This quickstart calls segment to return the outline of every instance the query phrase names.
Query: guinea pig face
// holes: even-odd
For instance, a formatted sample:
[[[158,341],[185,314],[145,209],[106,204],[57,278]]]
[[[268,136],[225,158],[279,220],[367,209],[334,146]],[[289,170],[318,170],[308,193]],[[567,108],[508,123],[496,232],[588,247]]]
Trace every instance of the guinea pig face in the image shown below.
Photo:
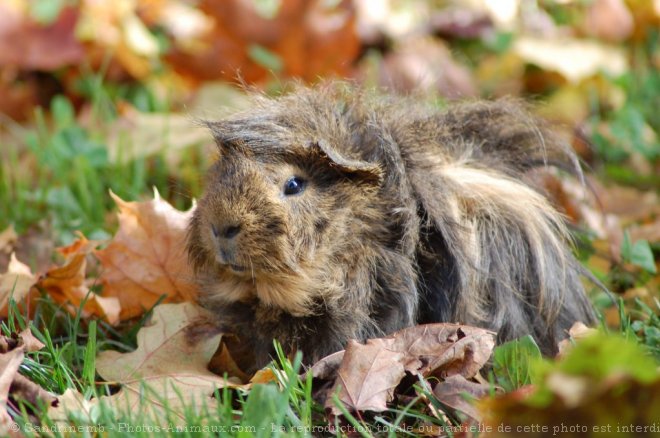
[[[198,233],[206,233],[207,250],[217,265],[239,277],[256,277],[268,275],[303,273],[304,268],[324,257],[323,249],[327,249],[327,234],[332,231],[335,238],[340,238],[339,225],[346,220],[346,206],[339,205],[341,201],[345,202],[347,197],[338,193],[336,175],[327,169],[319,169],[318,163],[297,157],[289,160],[284,156],[269,160],[262,160],[242,154],[232,154],[220,158],[210,172],[205,196],[199,201],[202,208]]]
[[[331,281],[324,268],[335,265],[338,257],[346,258],[345,248],[360,237],[355,231],[361,229],[359,216],[364,212],[364,196],[377,196],[379,168],[358,167],[357,162],[341,161],[340,157],[313,143],[299,148],[261,155],[245,149],[226,150],[209,171],[205,193],[199,202],[190,230],[189,253],[194,264],[212,273],[214,293],[227,301],[251,299],[256,296],[263,302],[283,308],[293,314],[303,315],[313,299],[314,290],[323,288],[322,281]]]
[[[289,272],[296,270],[295,237],[301,233],[300,229],[310,202],[305,200],[308,196],[308,178],[297,169],[288,164],[260,163],[245,156],[236,157],[224,156],[216,163],[209,174],[205,195],[201,200],[199,232],[207,250],[216,265],[239,277],[255,277],[266,273]]]

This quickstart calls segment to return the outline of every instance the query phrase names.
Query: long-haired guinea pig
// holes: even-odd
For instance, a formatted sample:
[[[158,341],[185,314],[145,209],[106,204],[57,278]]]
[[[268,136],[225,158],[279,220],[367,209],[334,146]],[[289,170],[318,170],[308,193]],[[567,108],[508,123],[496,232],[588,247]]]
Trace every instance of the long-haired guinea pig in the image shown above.
[[[443,110],[416,103],[411,99],[377,96],[341,85],[300,90],[275,99],[255,95],[251,110],[208,124],[219,148],[219,157],[208,172],[206,187],[189,227],[188,253],[202,291],[200,302],[216,315],[221,328],[236,335],[252,356],[254,368],[266,364],[273,353],[273,338],[280,342],[286,351],[302,350],[307,364],[344,347],[347,340],[377,337],[417,323],[456,322],[493,329],[501,342],[531,333],[545,354],[554,354],[558,342],[576,320],[591,324],[595,317],[580,280],[582,269],[572,254],[563,218],[542,195],[524,181],[527,170],[549,163],[575,163],[575,157],[540,123],[514,102],[504,101],[457,104]]]

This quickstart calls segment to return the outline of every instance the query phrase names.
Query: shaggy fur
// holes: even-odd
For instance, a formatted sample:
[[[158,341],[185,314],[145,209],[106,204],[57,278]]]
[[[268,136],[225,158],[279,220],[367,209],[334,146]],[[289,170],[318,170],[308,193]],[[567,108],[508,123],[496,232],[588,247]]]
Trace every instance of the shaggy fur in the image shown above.
[[[189,228],[188,252],[203,291],[202,304],[216,313],[223,328],[236,334],[253,357],[255,367],[266,363],[272,353],[272,339],[276,339],[289,351],[301,349],[309,363],[344,347],[346,340],[373,338],[418,323],[446,321],[482,326],[497,331],[500,342],[532,333],[545,354],[552,354],[574,321],[593,323],[593,313],[580,281],[581,267],[571,254],[563,219],[540,194],[523,182],[524,173],[535,166],[574,161],[573,155],[517,104],[506,101],[466,103],[441,111],[404,99],[376,97],[337,85],[299,91],[275,100],[256,95],[253,109],[225,120],[208,123],[220,149],[220,158],[209,171],[205,195],[201,198]],[[286,181],[295,175],[305,182],[304,192],[287,197],[282,190]]]

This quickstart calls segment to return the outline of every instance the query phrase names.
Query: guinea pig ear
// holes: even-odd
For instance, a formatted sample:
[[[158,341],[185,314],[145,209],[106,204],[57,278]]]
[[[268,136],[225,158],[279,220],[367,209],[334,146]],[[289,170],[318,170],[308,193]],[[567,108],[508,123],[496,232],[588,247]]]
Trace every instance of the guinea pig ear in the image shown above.
[[[380,185],[383,179],[383,170],[379,165],[365,161],[351,159],[343,157],[340,153],[326,142],[322,140],[316,140],[309,143],[309,148],[328,161],[329,165],[350,177],[354,177],[360,180],[371,184]]]
[[[224,154],[233,149],[240,148],[239,144],[236,140],[236,136],[233,132],[233,129],[224,122],[220,121],[205,121],[204,123],[211,132],[211,133],[220,153]]]

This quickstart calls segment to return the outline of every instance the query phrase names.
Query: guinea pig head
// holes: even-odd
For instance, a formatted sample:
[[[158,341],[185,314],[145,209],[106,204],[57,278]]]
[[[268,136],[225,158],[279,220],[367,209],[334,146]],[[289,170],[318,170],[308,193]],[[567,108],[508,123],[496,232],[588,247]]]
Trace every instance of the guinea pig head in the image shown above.
[[[344,157],[328,142],[321,140],[278,139],[269,143],[263,140],[253,141],[226,136],[220,138],[216,135],[221,156],[208,172],[205,193],[199,201],[189,229],[188,253],[201,281],[206,300],[257,302],[263,305],[276,307],[296,316],[311,315],[317,301],[333,298],[324,296],[344,280],[346,268],[341,260],[350,261],[351,248],[362,244],[363,234],[372,230],[368,223],[374,214],[369,207],[376,199],[382,176],[379,165]]]

